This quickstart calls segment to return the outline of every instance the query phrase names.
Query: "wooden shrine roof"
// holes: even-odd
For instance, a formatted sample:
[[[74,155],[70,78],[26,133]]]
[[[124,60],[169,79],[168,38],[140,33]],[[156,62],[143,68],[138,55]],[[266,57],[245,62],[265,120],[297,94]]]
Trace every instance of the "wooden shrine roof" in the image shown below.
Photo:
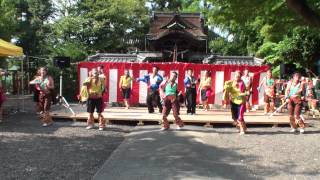
[[[151,21],[151,23],[149,31],[146,37],[150,40],[156,40],[161,38],[169,34],[174,33],[183,33],[194,38],[198,40],[205,40],[207,37],[204,27],[204,21],[200,14],[201,13],[177,13],[155,12]]]

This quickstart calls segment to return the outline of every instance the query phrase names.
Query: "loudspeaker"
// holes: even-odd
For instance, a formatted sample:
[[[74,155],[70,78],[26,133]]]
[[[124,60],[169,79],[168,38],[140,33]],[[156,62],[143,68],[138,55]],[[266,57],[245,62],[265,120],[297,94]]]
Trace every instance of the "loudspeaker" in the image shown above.
[[[62,69],[65,68],[66,68],[70,67],[70,57],[61,56],[57,56],[53,58],[54,62],[54,66],[56,66]]]
[[[296,65],[294,64],[281,64],[280,67],[280,76],[281,76],[280,78],[290,77],[291,75],[297,71]]]

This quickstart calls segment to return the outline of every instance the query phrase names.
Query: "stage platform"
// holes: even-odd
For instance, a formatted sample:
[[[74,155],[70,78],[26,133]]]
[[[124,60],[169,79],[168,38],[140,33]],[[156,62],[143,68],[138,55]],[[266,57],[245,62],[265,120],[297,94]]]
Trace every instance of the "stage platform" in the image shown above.
[[[103,113],[103,115],[108,122],[113,121],[128,121],[137,122],[137,125],[144,125],[145,122],[160,122],[162,115],[156,111],[156,113],[149,114],[146,107],[133,107],[129,109],[125,109],[122,107],[113,107],[111,108],[106,108]],[[204,125],[209,127],[215,124],[228,124],[233,122],[231,118],[231,113],[229,109],[214,110],[204,111],[201,109],[198,110],[196,115],[186,115],[186,109],[182,108],[180,111],[181,115],[180,116],[182,120],[186,123],[203,123]],[[287,113],[281,113],[274,116],[270,118],[264,115],[262,111],[256,111],[254,112],[245,113],[245,120],[247,124],[257,124],[255,125],[264,124],[285,124],[285,125],[289,124],[289,121]],[[87,120],[87,115],[85,106],[73,105],[72,108],[75,111],[76,115],[72,115],[68,110],[61,108],[53,108],[51,114],[54,119],[71,119],[75,121],[80,120]],[[172,112],[168,118],[172,123],[173,119]],[[95,118],[97,118],[97,114],[95,113]]]

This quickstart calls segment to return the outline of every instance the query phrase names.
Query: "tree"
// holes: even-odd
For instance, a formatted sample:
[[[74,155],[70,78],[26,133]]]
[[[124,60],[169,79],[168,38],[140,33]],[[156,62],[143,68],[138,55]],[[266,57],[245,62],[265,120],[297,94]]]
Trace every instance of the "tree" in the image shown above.
[[[1,13],[0,20],[0,37],[6,40],[11,40],[12,36],[17,28],[17,22],[18,18],[21,18],[21,16],[19,17],[16,11],[14,4],[9,0],[0,0],[0,15]]]
[[[24,50],[25,54],[30,55],[39,56],[37,55],[47,54],[47,36],[50,32],[50,26],[49,22],[53,15],[54,11],[51,1],[43,0],[19,0],[14,3],[17,10],[17,15],[22,14],[24,15],[17,26],[17,31],[14,33],[18,40],[18,45],[22,46]]]
[[[307,1],[305,0],[286,0],[287,5],[289,9],[290,9],[294,12],[302,17],[309,25],[318,27],[319,29],[320,27],[320,17],[319,13],[320,9],[320,5],[318,1],[310,1],[308,2],[314,6],[317,6],[316,9],[311,8]]]
[[[151,5],[151,10],[154,11],[176,11],[176,12],[184,10],[183,9],[183,3],[187,0],[150,0],[146,1]]]
[[[320,10],[319,2],[314,0],[305,1],[303,0],[298,2],[293,0],[282,1],[270,0],[259,0],[255,1],[245,0],[224,1],[220,0],[210,0],[209,2],[213,4],[209,12],[208,20],[210,25],[218,27],[234,37],[232,42],[229,40],[227,44],[232,44],[237,40],[237,44],[241,44],[239,48],[246,48],[246,55],[256,55],[266,59],[268,63],[283,61],[293,61],[292,57],[283,58],[280,54],[280,44],[284,43],[288,45],[294,41],[292,33],[298,36],[305,33],[302,31],[294,32],[293,29],[302,29],[307,25],[303,19],[306,19],[305,15],[300,14],[309,12],[310,18],[311,17],[315,17]],[[311,25],[316,25],[316,20],[312,20],[313,24],[309,22],[310,28],[308,31],[314,31],[319,33],[319,29],[313,29]],[[298,7],[303,7],[297,14],[297,11],[292,11],[293,7],[297,10]],[[290,47],[294,45],[301,48],[298,44],[294,43]],[[307,61],[307,57],[303,57],[303,61]],[[310,14],[312,10],[312,16]]]

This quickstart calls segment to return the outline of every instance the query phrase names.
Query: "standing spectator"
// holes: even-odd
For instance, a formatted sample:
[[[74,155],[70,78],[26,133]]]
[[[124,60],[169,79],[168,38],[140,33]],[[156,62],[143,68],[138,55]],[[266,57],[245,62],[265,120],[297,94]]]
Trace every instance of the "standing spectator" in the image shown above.
[[[187,75],[185,79],[184,78],[184,83],[186,91],[186,96],[187,114],[189,114],[194,115],[196,112],[196,98],[197,94],[196,85],[197,82],[195,77],[194,76],[192,68],[187,70]]]
[[[129,106],[129,101],[131,92],[132,78],[129,73],[129,70],[125,70],[124,73],[124,75],[120,77],[119,87],[122,92],[122,97],[123,95],[124,102],[126,109],[129,109],[130,105]]]

